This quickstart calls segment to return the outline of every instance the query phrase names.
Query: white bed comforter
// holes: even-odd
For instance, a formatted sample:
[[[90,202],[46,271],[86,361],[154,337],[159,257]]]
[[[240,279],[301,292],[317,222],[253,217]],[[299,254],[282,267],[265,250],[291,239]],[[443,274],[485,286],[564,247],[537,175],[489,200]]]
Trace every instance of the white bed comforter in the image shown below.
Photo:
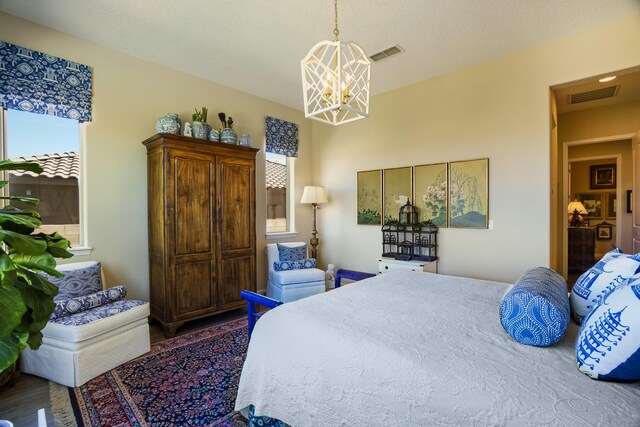
[[[396,272],[382,275],[319,295],[283,305],[267,313],[258,321],[251,340],[239,385],[235,409],[242,410],[254,404],[256,415],[275,417],[293,426],[486,426],[530,426],[547,425],[570,426],[640,426],[640,384],[618,384],[594,381],[577,370],[574,347],[579,328],[574,324],[558,344],[548,348],[536,348],[518,344],[505,333],[499,321],[499,304],[508,284],[417,272]]]

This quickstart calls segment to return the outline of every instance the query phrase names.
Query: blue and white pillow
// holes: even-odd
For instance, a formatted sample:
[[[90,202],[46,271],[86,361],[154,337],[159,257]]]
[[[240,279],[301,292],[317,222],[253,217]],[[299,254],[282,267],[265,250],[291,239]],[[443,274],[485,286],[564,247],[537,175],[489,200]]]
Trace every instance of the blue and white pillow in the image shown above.
[[[609,252],[589,270],[580,276],[572,290],[570,299],[571,305],[572,317],[579,325],[589,313],[606,295],[614,290],[630,278],[640,271],[640,254],[630,255],[622,253],[618,248]]]
[[[566,331],[569,323],[570,309],[567,291],[567,285],[563,277],[551,269],[543,267],[536,267],[525,272],[518,280],[513,287],[503,298],[500,308],[500,317],[503,328],[513,339],[522,344],[539,347],[552,345],[560,339]]]
[[[280,261],[296,261],[303,260],[307,258],[307,248],[306,244],[299,246],[292,247],[280,244],[277,244],[277,247]]]
[[[56,302],[55,308],[50,318],[51,320],[85,311],[107,304],[124,299],[127,294],[126,286],[120,285],[111,288],[87,295],[72,298]]]
[[[305,259],[294,261],[284,261],[274,262],[273,266],[275,271],[283,271],[305,269],[316,268],[317,263],[315,258],[308,258],[310,259]]]
[[[610,381],[632,382],[640,380],[640,277],[631,280],[606,295],[596,307],[591,311],[582,324],[576,348],[576,353],[579,370],[595,379]]]
[[[54,297],[54,301],[59,301],[82,296],[97,292],[103,289],[101,273],[101,263],[96,263],[86,267],[71,270],[61,271],[65,276],[60,278],[51,276],[43,272],[39,273],[59,288],[58,294]]]
[[[143,301],[133,300],[120,300],[115,302],[109,303],[87,311],[60,317],[56,319],[52,319],[51,322],[61,325],[72,326],[78,326],[87,324],[107,318],[119,313],[124,312],[149,303]]]

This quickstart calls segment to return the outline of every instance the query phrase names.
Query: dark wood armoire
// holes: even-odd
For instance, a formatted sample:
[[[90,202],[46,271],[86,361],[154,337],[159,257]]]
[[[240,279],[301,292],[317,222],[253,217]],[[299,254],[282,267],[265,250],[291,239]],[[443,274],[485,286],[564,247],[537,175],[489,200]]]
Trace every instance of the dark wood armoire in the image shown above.
[[[255,184],[255,161],[257,149],[208,141],[178,135],[161,133],[143,141],[147,151],[149,260],[151,315],[161,323],[166,338],[174,336],[177,328],[187,321],[242,307],[244,303],[240,296],[241,289],[256,290]]]

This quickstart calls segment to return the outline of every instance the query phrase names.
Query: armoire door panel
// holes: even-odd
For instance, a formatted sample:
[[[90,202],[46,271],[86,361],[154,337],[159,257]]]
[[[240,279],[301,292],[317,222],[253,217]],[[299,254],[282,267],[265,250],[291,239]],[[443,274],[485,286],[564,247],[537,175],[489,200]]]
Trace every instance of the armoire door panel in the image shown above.
[[[249,290],[253,288],[254,277],[253,276],[254,256],[246,256],[244,257],[236,257],[223,259],[221,262],[221,273],[219,283],[218,295],[221,309],[224,309],[236,306],[242,306],[245,302],[240,296],[241,290]]]
[[[150,280],[153,284],[150,290],[150,301],[152,309],[153,310],[163,311],[167,305],[165,298],[166,297],[165,290],[165,283],[163,258],[158,256],[150,255]]]
[[[214,295],[215,291],[215,287],[213,281],[212,266],[210,261],[203,261],[175,265],[175,281],[174,285],[175,299],[174,314],[177,320],[184,318],[188,318],[201,312],[211,311],[215,310],[216,306]]]
[[[148,188],[153,190],[148,191],[148,217],[149,239],[149,250],[150,254],[159,255],[163,253],[165,241],[165,225],[163,213],[163,208],[164,200],[163,193],[164,185],[163,162],[164,160],[163,151],[158,150],[148,156],[148,163],[147,182]]]
[[[174,201],[175,223],[175,255],[205,252],[211,252],[213,248],[213,212],[214,198],[213,194],[214,184],[214,160],[174,157],[174,172],[175,192]]]
[[[254,171],[252,163],[224,160],[218,162],[218,171],[221,182],[219,188],[219,203],[222,223],[220,234],[222,251],[253,248],[254,231],[254,196],[251,183],[254,179]]]

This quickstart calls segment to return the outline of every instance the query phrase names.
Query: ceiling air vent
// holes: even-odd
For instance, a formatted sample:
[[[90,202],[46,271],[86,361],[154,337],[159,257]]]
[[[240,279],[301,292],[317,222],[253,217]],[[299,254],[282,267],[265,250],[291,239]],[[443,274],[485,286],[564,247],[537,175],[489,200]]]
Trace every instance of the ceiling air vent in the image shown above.
[[[375,62],[376,62],[389,57],[397,54],[403,52],[403,50],[397,45],[395,45],[382,51],[376,53],[370,56],[371,59]]]
[[[595,90],[586,92],[571,94],[569,96],[569,104],[576,104],[609,98],[616,96],[619,86],[617,85],[612,86]]]

